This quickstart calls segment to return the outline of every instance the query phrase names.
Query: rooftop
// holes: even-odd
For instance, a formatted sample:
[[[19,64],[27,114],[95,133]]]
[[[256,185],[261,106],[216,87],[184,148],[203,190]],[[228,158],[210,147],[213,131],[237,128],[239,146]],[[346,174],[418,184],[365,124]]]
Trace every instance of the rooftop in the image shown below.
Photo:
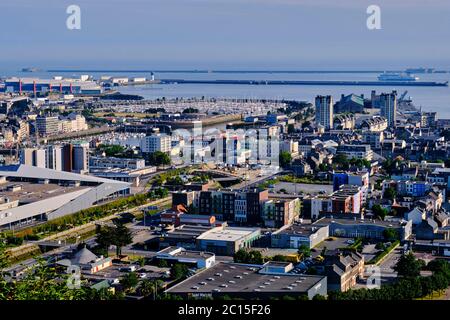
[[[320,225],[328,225],[334,223],[345,225],[354,225],[358,224],[375,225],[386,227],[399,227],[403,225],[406,221],[398,219],[387,220],[383,221],[376,219],[357,219],[349,218],[325,217],[313,223],[319,226]]]
[[[282,234],[295,235],[309,236],[315,233],[321,228],[324,226],[322,226],[309,224],[293,224],[289,226],[274,233]]]
[[[305,293],[311,288],[319,283],[324,277],[320,276],[285,274],[275,275],[263,274],[257,273],[263,266],[255,265],[249,265],[233,263],[225,263],[221,262],[195,275],[167,290],[167,292],[172,294],[183,293],[211,293],[216,292],[231,293],[244,292],[287,293]]]
[[[250,235],[255,232],[261,230],[258,228],[238,228],[230,227],[224,228],[220,227],[216,227],[200,235],[197,239],[208,240],[214,240],[233,241],[237,241],[246,237]]]
[[[208,258],[214,256],[214,253],[207,252],[201,251],[186,250],[186,249],[179,247],[170,246],[158,252],[158,256],[163,255],[169,255],[173,257],[180,258],[194,259],[203,258]]]
[[[10,201],[19,200],[21,204],[34,202],[46,199],[60,195],[68,193],[85,189],[89,190],[90,188],[86,186],[65,186],[53,183],[43,184],[29,182],[19,181],[21,182],[13,181],[15,182],[10,182],[0,185],[0,197],[7,197]],[[15,186],[20,186],[20,190],[14,191],[9,188]]]

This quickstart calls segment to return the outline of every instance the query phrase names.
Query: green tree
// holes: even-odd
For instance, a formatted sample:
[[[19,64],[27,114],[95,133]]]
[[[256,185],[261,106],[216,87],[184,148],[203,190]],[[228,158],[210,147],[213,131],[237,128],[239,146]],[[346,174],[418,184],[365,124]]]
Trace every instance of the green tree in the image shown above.
[[[246,250],[244,249],[239,249],[234,255],[234,262],[239,263],[245,263],[247,262],[249,258],[248,258],[249,256]]]
[[[450,278],[450,266],[448,262],[446,260],[442,259],[437,259],[430,261],[427,265],[427,269],[435,273],[442,273],[446,275]]]
[[[199,110],[195,108],[190,107],[185,109],[181,112],[184,114],[193,113],[198,113],[199,111]]]
[[[154,301],[159,291],[160,292],[162,288],[163,281],[159,280],[154,280],[144,279],[139,285],[138,289],[139,293],[145,297],[153,296]]]
[[[9,256],[6,252],[6,240],[0,234],[0,278],[2,275],[3,269],[7,267],[9,263],[8,262]]]
[[[112,230],[112,227],[107,226],[105,227],[97,227],[97,231],[96,242],[100,248],[102,248],[106,254],[107,256],[108,254],[108,250],[109,246],[113,244],[113,238],[114,230]]]
[[[255,250],[251,250],[249,253],[249,263],[254,264],[260,264],[264,263],[264,260],[262,255],[260,251]]]
[[[388,228],[384,230],[383,231],[383,236],[386,241],[394,241],[399,239],[399,235],[397,230],[393,228]]]
[[[337,154],[337,155],[333,157],[333,162],[336,166],[340,168],[347,169],[349,168],[349,161],[346,155],[344,154]]]
[[[166,260],[162,259],[159,259],[158,262],[158,267],[163,268],[167,268],[169,266]]]
[[[112,244],[116,246],[116,253],[118,256],[122,254],[121,253],[122,247],[132,243],[132,237],[131,233],[127,227],[123,224],[121,223],[117,223],[114,234],[113,242]]]
[[[401,256],[399,260],[395,266],[394,265],[394,269],[398,274],[398,275],[406,278],[417,277],[420,275],[421,266],[423,266],[421,264],[415,257],[412,253],[408,253]]]
[[[178,280],[187,277],[189,271],[187,266],[185,264],[175,263],[171,268],[170,273],[172,278],[176,280]]]
[[[120,282],[122,286],[123,286],[125,291],[131,291],[138,285],[139,281],[138,277],[136,273],[137,272],[130,272],[126,274],[123,277]]]
[[[290,167],[292,160],[292,156],[289,152],[283,151],[281,151],[279,155],[279,161],[280,165],[282,168],[286,168]]]
[[[387,188],[384,193],[383,196],[386,199],[390,200],[394,200],[396,198],[397,194],[396,190],[393,188]]]
[[[244,249],[239,249],[234,255],[234,262],[241,263],[258,264],[262,264],[264,261],[262,254],[259,251],[255,250],[247,251]]]
[[[174,176],[176,177],[171,177],[167,179],[166,184],[169,185],[183,185],[183,181],[181,177],[179,176]]]
[[[154,166],[169,165],[171,164],[171,160],[169,155],[166,153],[159,151],[157,151],[150,154],[149,153],[148,159],[149,163]]]
[[[375,217],[377,217],[381,219],[382,220],[384,220],[387,214],[388,214],[388,210],[382,207],[378,204],[376,204],[372,206],[372,211]]]
[[[307,245],[303,244],[299,247],[298,252],[302,258],[303,259],[307,258],[311,256],[311,250]]]
[[[116,256],[122,255],[121,254],[122,247],[131,243],[132,243],[132,237],[131,233],[127,227],[122,223],[116,221],[116,225],[113,227],[106,226],[101,228],[97,230],[97,237],[96,241],[100,247],[102,247],[107,250],[110,245],[116,245]]]

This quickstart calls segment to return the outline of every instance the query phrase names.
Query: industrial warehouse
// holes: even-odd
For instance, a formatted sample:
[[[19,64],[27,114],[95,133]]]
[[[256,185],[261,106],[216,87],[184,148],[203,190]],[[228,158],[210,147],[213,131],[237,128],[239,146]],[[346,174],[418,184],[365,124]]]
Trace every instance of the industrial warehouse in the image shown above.
[[[256,295],[261,298],[280,297],[288,294],[292,296],[297,296],[304,295],[311,299],[317,294],[325,295],[327,291],[327,284],[326,277],[314,275],[297,275],[286,273],[293,265],[289,263],[279,263],[269,262],[264,265],[255,265],[232,263],[217,263],[213,267],[206,269],[169,289],[165,292],[172,294],[181,296],[185,298],[192,297],[218,296],[229,295],[235,297],[246,298],[250,298]]]
[[[24,165],[0,166],[0,228],[5,229],[31,224],[37,221],[46,221],[77,212],[90,207],[104,200],[129,193],[130,184],[118,181],[83,175]]]
[[[52,92],[76,94],[102,94],[102,88],[96,82],[92,81],[87,77],[82,77],[79,79],[72,79],[59,77],[55,77],[52,79],[26,78],[10,78],[5,80],[5,92],[10,92],[22,94],[26,92],[31,93],[39,93]]]

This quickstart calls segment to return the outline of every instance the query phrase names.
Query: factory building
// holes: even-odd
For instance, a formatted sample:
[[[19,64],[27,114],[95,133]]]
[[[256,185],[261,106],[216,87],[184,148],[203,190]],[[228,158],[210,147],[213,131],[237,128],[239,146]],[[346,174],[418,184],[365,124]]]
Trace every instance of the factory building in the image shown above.
[[[130,190],[130,185],[126,183],[84,175],[25,165],[0,166],[0,176],[4,177],[0,186],[0,198],[7,199],[12,203],[16,203],[15,207],[7,207],[0,211],[0,228],[5,229],[23,226],[54,219],[89,208],[108,199],[128,194]]]
[[[63,94],[102,94],[102,88],[96,83],[92,81],[84,81],[80,79],[63,79],[59,77],[55,77],[54,79],[24,78],[9,78],[5,80],[5,92],[22,93],[35,93],[57,92]]]

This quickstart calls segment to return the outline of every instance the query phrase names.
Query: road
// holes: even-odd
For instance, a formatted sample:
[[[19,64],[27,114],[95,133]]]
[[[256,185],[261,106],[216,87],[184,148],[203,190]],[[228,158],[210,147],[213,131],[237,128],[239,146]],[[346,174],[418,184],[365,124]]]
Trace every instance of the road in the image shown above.
[[[403,252],[403,247],[399,246],[390,253],[379,265],[382,274],[393,274],[397,275],[397,273],[393,269],[396,264],[401,256]]]
[[[239,190],[255,188],[256,187],[260,184],[267,180],[269,180],[278,175],[283,173],[285,171],[278,171],[276,172],[271,172],[266,174],[261,177],[257,177],[254,179],[249,180],[251,181],[244,181],[240,183],[233,186],[233,189]]]

